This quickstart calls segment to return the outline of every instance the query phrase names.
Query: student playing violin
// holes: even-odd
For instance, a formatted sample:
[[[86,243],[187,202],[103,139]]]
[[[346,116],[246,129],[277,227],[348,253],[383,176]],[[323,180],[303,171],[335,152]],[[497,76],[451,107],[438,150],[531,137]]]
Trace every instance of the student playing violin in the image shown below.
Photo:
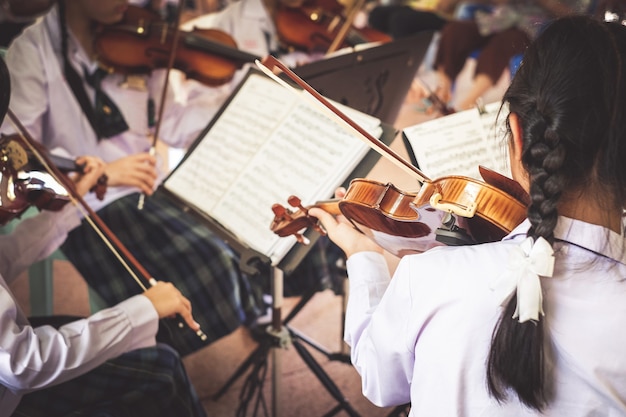
[[[0,235],[0,388],[0,409],[3,416],[16,416],[45,417],[75,415],[105,416],[114,415],[188,416],[201,417],[205,414],[188,379],[183,365],[177,353],[167,345],[154,343],[159,319],[177,314],[193,329],[199,328],[191,314],[191,303],[170,283],[160,282],[143,293],[129,298],[88,318],[67,320],[57,328],[47,325],[32,325],[18,306],[8,284],[31,264],[49,255],[58,245],[59,231],[76,220],[69,205],[57,212],[47,211],[21,221],[10,235]],[[83,195],[95,184],[105,170],[106,164],[95,158],[79,158],[78,162],[85,164],[84,175],[77,179],[76,188],[78,194]]]
[[[553,416],[623,415],[626,411],[626,364],[624,360],[626,315],[626,244],[623,217],[626,194],[626,121],[622,116],[626,110],[626,26],[581,16],[562,18],[549,25],[525,52],[524,60],[505,95],[510,161],[514,178],[531,194],[526,220],[501,241],[471,246],[439,247],[403,258],[391,279],[381,249],[349,225],[318,208],[308,213],[320,219],[330,236],[346,253],[350,284],[345,339],[351,347],[352,362],[361,375],[364,394],[380,407],[412,402],[411,416],[453,415],[472,416]]]
[[[10,46],[6,57],[12,84],[11,108],[30,133],[50,150],[61,150],[68,155],[96,155],[107,163],[108,189],[103,202],[88,194],[85,200],[149,273],[157,279],[170,280],[193,304],[196,317],[208,339],[203,340],[187,328],[161,326],[157,340],[169,343],[182,355],[198,350],[234,330],[244,322],[260,313],[260,302],[248,279],[239,269],[238,256],[206,226],[159,192],[153,193],[164,175],[156,157],[149,153],[154,125],[164,83],[165,70],[155,70],[151,74],[131,76],[107,74],[100,70],[93,46],[98,25],[114,24],[122,19],[128,6],[128,0],[60,0],[41,20],[26,29]],[[96,292],[111,306],[138,294],[141,289],[84,219],[79,226],[58,231],[63,242],[62,251]],[[175,147],[187,147],[209,121],[201,97],[186,97],[169,89],[160,126],[160,139]],[[146,196],[143,209],[137,209],[141,192]],[[13,128],[5,123],[3,130],[10,133]]]

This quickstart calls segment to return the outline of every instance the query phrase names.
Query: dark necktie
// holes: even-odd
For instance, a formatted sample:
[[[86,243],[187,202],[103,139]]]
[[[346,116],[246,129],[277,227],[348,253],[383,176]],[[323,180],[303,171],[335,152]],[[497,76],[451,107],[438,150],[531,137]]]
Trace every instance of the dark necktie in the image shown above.
[[[109,96],[101,90],[101,81],[108,73],[104,70],[99,68],[91,74],[84,68],[86,82],[93,87],[95,91],[94,110],[94,128],[99,137],[108,138],[128,130],[128,126],[122,114],[119,109]]]

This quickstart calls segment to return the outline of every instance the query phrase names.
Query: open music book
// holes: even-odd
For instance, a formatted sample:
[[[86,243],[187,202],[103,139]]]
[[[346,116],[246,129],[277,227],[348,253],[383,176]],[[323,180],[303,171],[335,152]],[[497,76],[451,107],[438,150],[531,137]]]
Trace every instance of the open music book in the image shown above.
[[[478,170],[478,166],[482,165],[510,178],[510,168],[508,162],[508,149],[505,137],[505,119],[508,112],[504,108],[499,116],[500,102],[487,104],[483,109],[475,108],[424,122],[404,129],[402,134],[405,145],[414,164],[431,179],[452,175],[459,175],[481,179]]]
[[[247,246],[271,259],[273,264],[279,262],[296,242],[294,237],[280,238],[269,229],[273,218],[272,205],[276,203],[287,205],[286,200],[291,194],[299,196],[305,206],[332,197],[335,189],[346,181],[368,153],[370,149],[365,143],[303,96],[302,90],[286,88],[260,72],[251,69],[236,91],[190,149],[183,160],[163,183],[163,188],[193,210],[215,221]],[[375,137],[381,137],[383,130],[380,120],[341,105],[341,110]]]

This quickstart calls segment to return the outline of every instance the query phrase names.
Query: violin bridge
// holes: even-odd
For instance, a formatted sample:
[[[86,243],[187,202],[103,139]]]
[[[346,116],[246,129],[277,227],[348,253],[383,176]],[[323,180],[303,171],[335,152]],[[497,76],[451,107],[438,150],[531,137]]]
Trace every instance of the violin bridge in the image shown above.
[[[467,206],[463,207],[448,203],[441,203],[442,195],[439,193],[434,193],[430,199],[430,205],[435,209],[454,214],[463,217],[467,218],[471,218],[475,215],[477,208],[476,202],[470,202]]]

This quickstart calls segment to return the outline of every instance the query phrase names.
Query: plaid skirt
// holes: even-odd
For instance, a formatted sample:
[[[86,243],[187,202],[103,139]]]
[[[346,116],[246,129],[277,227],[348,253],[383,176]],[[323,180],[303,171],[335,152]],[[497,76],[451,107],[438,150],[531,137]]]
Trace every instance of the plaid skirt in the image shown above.
[[[139,194],[132,194],[122,198],[101,209],[97,214],[142,266],[157,280],[172,282],[191,302],[194,317],[208,338],[204,341],[186,326],[178,327],[178,320],[162,319],[157,340],[173,346],[183,357],[228,334],[241,325],[258,317],[262,310],[262,283],[267,277],[248,277],[241,273],[237,255],[217,236],[194,216],[185,212],[166,196],[157,192],[145,200],[145,204],[142,210],[137,209]],[[129,274],[92,228],[83,220],[83,224],[71,231],[61,249],[87,282],[108,305],[113,305],[141,292],[141,288]]]
[[[183,365],[177,353],[167,345],[160,344],[155,347],[136,350],[109,361],[89,372],[71,380],[52,387],[26,394],[11,417],[134,417],[138,416],[163,417],[202,417],[206,415],[188,378]]]

